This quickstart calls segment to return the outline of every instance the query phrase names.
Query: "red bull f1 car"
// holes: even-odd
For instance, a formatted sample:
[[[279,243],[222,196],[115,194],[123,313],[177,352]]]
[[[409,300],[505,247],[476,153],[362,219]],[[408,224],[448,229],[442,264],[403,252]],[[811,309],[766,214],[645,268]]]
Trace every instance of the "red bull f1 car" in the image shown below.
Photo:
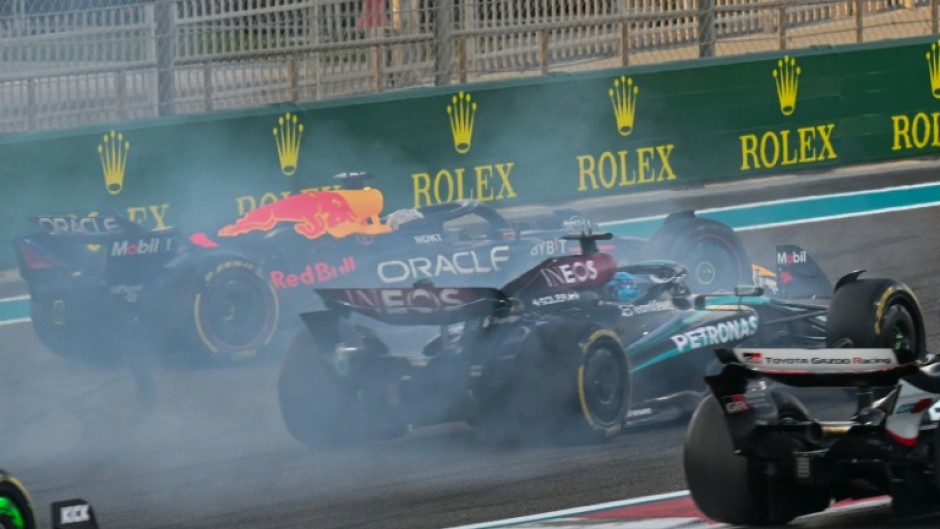
[[[53,352],[68,358],[86,358],[154,341],[160,351],[172,351],[207,361],[228,362],[256,356],[259,351],[270,350],[280,328],[298,325],[296,314],[319,307],[310,289],[329,286],[391,287],[429,279],[438,285],[500,285],[548,256],[578,253],[578,243],[561,237],[567,232],[596,230],[594,222],[581,212],[559,207],[512,218],[480,202],[463,201],[395,211],[383,217],[382,192],[364,185],[368,174],[352,173],[341,175],[344,189],[301,193],[255,209],[212,233],[195,233],[184,239],[177,228],[147,230],[116,215],[80,218],[47,216],[34,218],[42,231],[14,240],[21,276],[29,283],[33,323],[39,337]],[[726,226],[688,213],[672,215],[651,239],[621,238],[605,241],[602,248],[625,262],[655,257],[680,261],[693,270],[688,282],[693,290],[704,292],[730,287],[750,277],[750,262],[737,236]]]
[[[711,393],[698,405],[687,430],[684,467],[691,495],[702,512],[715,521],[739,525],[785,524],[798,516],[825,510],[833,501],[890,495],[895,513],[903,518],[938,513],[940,500],[940,358],[926,353],[923,323],[919,303],[909,288],[897,281],[885,279],[861,279],[853,273],[837,283],[826,328],[827,349],[815,349],[742,346],[718,349],[719,366],[705,378]],[[785,386],[851,388],[858,394],[856,410],[842,420],[818,420]]]
[[[396,436],[415,426],[461,420],[498,439],[521,440],[533,434],[547,439],[602,439],[618,433],[625,425],[690,412],[705,392],[702,373],[714,360],[714,347],[740,345],[817,348],[825,347],[831,284],[808,254],[796,246],[778,247],[778,285],[737,287],[726,293],[692,295],[682,264],[662,260],[640,261],[618,266],[613,256],[598,249],[610,236],[584,234],[570,238],[582,249],[580,254],[550,257],[501,287],[440,287],[428,281],[406,288],[317,288],[327,309],[302,314],[304,324],[287,351],[279,380],[280,405],[285,424],[296,439],[313,447]],[[439,326],[440,332],[423,347],[393,352],[372,326],[357,324],[350,317],[356,313],[393,326]],[[764,288],[777,288],[774,297],[764,295]]]

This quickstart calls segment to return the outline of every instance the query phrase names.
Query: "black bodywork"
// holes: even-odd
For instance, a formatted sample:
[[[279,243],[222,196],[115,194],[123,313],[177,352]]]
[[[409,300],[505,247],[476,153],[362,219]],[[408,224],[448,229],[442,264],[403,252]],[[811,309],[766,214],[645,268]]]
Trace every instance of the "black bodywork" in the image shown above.
[[[356,437],[391,435],[412,426],[461,420],[509,435],[530,432],[610,436],[627,424],[690,411],[706,390],[700,374],[715,361],[712,348],[737,344],[825,346],[826,299],[795,301],[764,296],[762,286],[742,287],[726,293],[694,295],[686,285],[684,266],[670,261],[648,261],[618,266],[612,255],[596,251],[606,237],[579,235],[581,255],[549,258],[500,288],[448,288],[427,283],[405,288],[362,289],[358,288],[317,289],[328,309],[301,315],[308,329],[301,330],[287,354],[280,381],[281,408],[289,430],[302,442],[316,444]],[[356,324],[350,317],[357,314],[394,326],[439,325],[440,333],[421,349],[393,352],[369,326]],[[778,266],[791,277],[789,291],[812,289],[827,281],[810,259]],[[607,283],[617,272],[627,272],[636,279],[639,295],[626,302],[612,298]],[[381,422],[384,429],[355,428]],[[780,247],[780,255],[796,247]],[[332,408],[342,402],[343,412]]]
[[[309,292],[311,288],[401,286],[428,279],[439,285],[498,286],[549,256],[578,253],[578,243],[561,238],[564,233],[596,230],[596,223],[578,210],[545,208],[511,218],[481,202],[463,201],[392,212],[383,222],[396,217],[406,219],[380,235],[353,231],[343,238],[325,234],[311,238],[299,234],[297,222],[279,222],[232,237],[196,233],[183,238],[177,228],[146,230],[118,216],[106,215],[91,218],[35,217],[41,232],[13,239],[21,275],[29,285],[33,323],[41,340],[55,353],[70,358],[87,358],[126,348],[127,341],[142,343],[145,335],[161,350],[210,361],[233,361],[283,347],[275,338],[296,329],[294,314],[323,307]],[[699,292],[727,288],[750,278],[749,261],[735,233],[724,225],[685,212],[671,216],[651,239],[621,238],[605,241],[602,248],[626,262],[652,257],[676,259],[700,270],[692,287]],[[338,193],[372,192],[358,179]]]
[[[718,365],[706,378],[710,394],[700,403],[690,423],[685,450],[685,468],[691,494],[699,508],[712,519],[727,523],[747,525],[783,524],[802,514],[823,511],[832,501],[890,495],[896,515],[917,516],[940,511],[940,362],[926,351],[924,324],[918,300],[907,286],[893,279],[860,279],[856,272],[838,281],[827,319],[825,349],[742,347],[717,349]],[[829,387],[836,398],[854,395],[857,406],[841,420],[818,420],[787,387]]]

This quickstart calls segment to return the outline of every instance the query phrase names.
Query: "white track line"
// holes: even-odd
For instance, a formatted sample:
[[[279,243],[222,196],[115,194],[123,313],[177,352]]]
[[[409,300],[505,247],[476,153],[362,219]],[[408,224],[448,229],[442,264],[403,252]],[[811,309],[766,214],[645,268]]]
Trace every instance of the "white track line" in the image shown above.
[[[940,201],[905,206],[901,206],[857,212],[833,215],[815,217],[811,218],[787,221],[734,228],[735,231],[745,231],[771,228],[776,227],[802,224],[866,216],[870,216],[887,213],[940,206]]]
[[[940,186],[939,182],[903,186],[899,186],[869,190],[830,194],[756,202],[716,208],[696,210],[696,214],[701,214],[740,210],[760,206],[767,206],[783,204],[790,204],[800,202],[811,202],[834,198],[839,198],[865,195]],[[664,219],[667,214],[599,222],[600,226],[631,223],[636,223]],[[882,209],[857,214],[862,215],[867,213],[895,211],[901,210],[894,208]],[[830,218],[843,218],[835,216],[833,217],[820,217],[802,222],[812,222],[816,220],[826,220]],[[912,206],[915,207],[929,207],[939,204],[935,202]],[[793,221],[789,224],[795,224],[801,221]],[[776,226],[785,224],[774,224],[766,226]],[[751,227],[746,229],[757,229],[757,227]],[[897,208],[905,208],[908,206],[901,206]]]
[[[0,327],[10,325],[22,323],[26,323],[31,321],[31,319],[27,317],[28,318],[24,318],[9,320],[0,321]]]
[[[689,496],[689,490],[678,491],[599,504],[556,511],[534,515],[506,519],[498,521],[480,523],[450,528],[451,529],[492,529],[536,521],[544,521],[549,519],[565,517],[602,511],[658,501],[680,498]]]
[[[0,299],[0,303],[12,302],[28,300],[31,297],[28,295],[19,295],[21,296],[17,296],[6,298]]]

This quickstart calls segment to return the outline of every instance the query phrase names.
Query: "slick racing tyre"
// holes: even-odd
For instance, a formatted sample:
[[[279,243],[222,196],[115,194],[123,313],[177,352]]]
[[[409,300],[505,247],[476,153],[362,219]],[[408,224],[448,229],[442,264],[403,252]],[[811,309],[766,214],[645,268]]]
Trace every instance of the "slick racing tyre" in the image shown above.
[[[621,431],[629,407],[632,387],[629,361],[624,348],[616,334],[609,329],[596,329],[578,344],[578,350],[581,354],[576,374],[578,403],[581,415],[575,424],[584,430],[584,436],[588,438],[603,439],[615,435]]]
[[[911,358],[898,358],[902,362],[921,360],[926,354],[925,336],[922,315],[918,302],[909,289],[901,283],[890,279],[858,279],[839,286],[834,294],[829,307],[826,335],[827,347],[886,348],[910,354]]]
[[[270,344],[279,322],[279,305],[278,298],[272,287],[262,276],[257,264],[239,257],[218,255],[197,262],[178,277],[174,288],[170,288],[166,295],[172,296],[172,301],[167,303],[171,311],[168,316],[174,322],[170,348],[184,357],[198,351],[197,358],[200,362],[228,364],[254,358]]]
[[[529,338],[518,360],[517,373],[502,392],[487,396],[474,426],[478,428],[480,436],[490,442],[515,443],[535,438],[544,441],[567,443],[599,442],[616,435],[622,430],[632,394],[629,360],[619,339],[613,331],[593,326],[556,324],[543,326]]]
[[[733,290],[736,285],[752,283],[750,261],[738,236],[730,227],[712,220],[694,217],[669,219],[649,240],[645,252],[645,259],[664,259],[676,261],[684,265],[688,270],[688,284],[693,292],[702,293]]]
[[[366,350],[353,356],[341,357],[317,341],[309,329],[303,328],[294,337],[285,356],[278,382],[278,392],[281,414],[287,429],[294,438],[312,448],[328,447],[390,438],[405,433],[405,425],[400,418],[397,399],[397,387],[405,360],[392,358],[379,338],[366,329],[358,328]]]
[[[708,517],[719,522],[736,525],[760,525],[783,524],[800,515],[824,510],[830,504],[827,492],[801,487],[786,472],[768,472],[768,462],[736,454],[724,414],[716,398],[710,394],[699,404],[691,419],[687,432],[684,449],[684,469],[690,493],[697,507]],[[805,410],[795,399],[783,394],[774,394],[773,398],[778,407],[781,420],[806,420]],[[792,441],[794,449],[799,448],[795,437]]]
[[[26,490],[18,480],[0,470],[0,529],[35,529],[36,525],[35,516],[31,500]]]

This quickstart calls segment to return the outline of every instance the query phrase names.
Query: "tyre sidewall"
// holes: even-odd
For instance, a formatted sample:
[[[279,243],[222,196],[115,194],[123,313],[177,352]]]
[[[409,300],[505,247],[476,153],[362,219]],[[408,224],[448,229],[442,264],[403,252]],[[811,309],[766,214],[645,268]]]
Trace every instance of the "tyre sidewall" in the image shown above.
[[[897,281],[886,279],[864,279],[841,286],[835,293],[831,301],[827,318],[826,342],[828,347],[836,347],[844,344],[846,339],[850,340],[853,348],[895,348],[894,329],[897,324],[909,327],[912,350],[918,355],[923,355],[925,351],[925,339],[918,303],[905,286]]]
[[[740,283],[750,283],[750,261],[740,239],[732,229],[717,221],[693,217],[673,220],[663,225],[650,239],[644,253],[646,259],[666,259],[680,262],[688,268],[688,284],[694,292],[706,293],[721,290],[731,290]],[[716,246],[724,252],[726,260],[732,263],[736,270],[732,272],[722,270],[720,264],[712,259],[701,259],[689,263],[688,252],[698,244],[703,242]],[[706,279],[710,270],[717,275],[710,281]]]
[[[541,327],[526,340],[518,360],[517,373],[509,393],[499,400],[497,413],[513,418],[513,421],[503,421],[508,435],[522,438],[526,435],[537,435],[561,442],[584,443],[598,442],[617,435],[622,429],[632,393],[632,389],[628,358],[615,332],[592,324],[556,322]],[[615,411],[605,410],[602,418],[592,407],[591,383],[592,363],[601,350],[606,351],[605,367],[616,361],[621,389]]]
[[[179,301],[169,305],[179,307],[177,314],[179,334],[185,338],[186,346],[199,351],[199,359],[209,363],[231,364],[255,358],[271,344],[280,319],[279,300],[273,288],[263,277],[260,268],[254,263],[241,257],[221,255],[203,259],[181,273],[176,281],[181,288],[179,292],[171,292],[170,296],[179,296]],[[253,303],[244,303],[234,309],[245,311],[249,316],[248,330],[241,336],[222,336],[224,332],[240,332],[236,329],[217,328],[224,324],[212,323],[225,319],[224,315],[214,314],[210,304],[211,296],[218,295],[219,289],[230,288],[233,284],[246,290],[252,301],[260,300],[260,307]],[[185,355],[189,351],[179,351]]]
[[[587,433],[590,437],[601,438],[608,438],[619,434],[623,428],[625,418],[630,406],[632,394],[632,382],[629,361],[619,337],[611,330],[602,328],[593,330],[578,344],[581,356],[577,377],[578,400],[582,418],[587,428]],[[600,413],[595,407],[596,396],[592,396],[590,388],[593,385],[590,376],[593,369],[591,363],[597,360],[598,354],[610,355],[610,358],[600,359],[604,363],[597,368],[610,366],[610,361],[616,362],[619,377],[617,393],[613,401],[616,411],[604,410]]]
[[[726,419],[717,400],[712,394],[698,404],[691,418],[686,435],[684,449],[684,469],[691,496],[696,505],[705,515],[714,520],[732,524],[756,524],[765,523],[768,516],[759,498],[765,493],[765,488],[758,485],[752,477],[754,470],[750,461],[746,458],[735,454]]]

